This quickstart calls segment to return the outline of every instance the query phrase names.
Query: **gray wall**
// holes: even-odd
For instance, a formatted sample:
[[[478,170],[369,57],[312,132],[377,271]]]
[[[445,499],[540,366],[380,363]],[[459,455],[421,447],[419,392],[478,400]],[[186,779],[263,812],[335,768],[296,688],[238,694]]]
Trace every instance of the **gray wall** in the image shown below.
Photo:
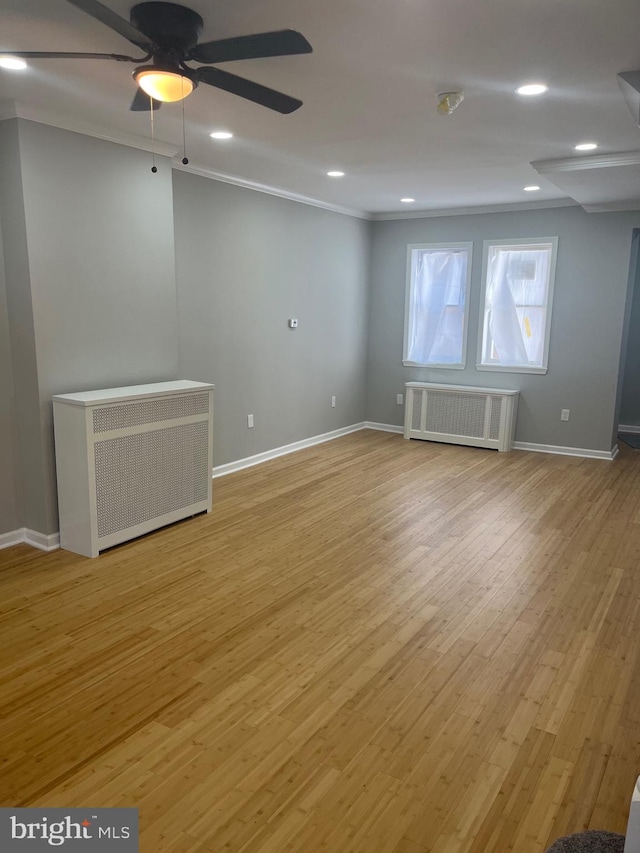
[[[43,441],[39,411],[39,399],[35,340],[30,285],[30,276],[18,129],[18,121],[0,122],[0,226],[2,230],[7,310],[11,351],[10,365],[13,373],[15,432],[17,436],[17,451],[14,457],[15,475],[19,484],[21,513],[16,526],[3,528],[2,533],[22,526],[42,532],[46,521],[45,503],[51,499],[46,490],[44,473]]]
[[[3,131],[13,139],[18,125],[19,155],[11,148],[6,155],[10,168],[22,178],[23,214],[14,211],[7,219],[16,232],[23,220],[28,246],[10,250],[18,258],[11,269],[7,263],[7,291],[18,295],[8,310],[12,330],[21,326],[33,337],[20,340],[21,357],[13,359],[16,389],[25,385],[29,390],[29,409],[18,412],[18,430],[29,429],[22,458],[34,460],[24,469],[26,526],[47,534],[57,531],[51,394],[176,378],[178,374],[177,324],[171,171],[168,161],[158,157],[159,172],[151,175],[151,156],[139,150],[21,120],[2,124]],[[13,240],[3,224],[6,253]]]
[[[214,464],[219,465],[364,420],[370,233],[368,222],[182,172],[174,172],[176,259],[180,338],[180,370],[182,377],[215,383],[215,423]],[[300,328],[291,331],[287,325],[288,318],[298,318]],[[255,427],[248,430],[246,415],[254,413]],[[329,406],[332,394],[337,398],[336,409]]]
[[[3,253],[2,248],[2,236],[0,231],[0,485],[0,533],[18,529],[20,516],[17,489],[17,474],[15,460],[17,453],[16,426],[11,351],[9,333]]]
[[[640,240],[640,233],[636,233],[634,244],[635,251],[633,259],[633,266],[630,284],[630,296],[631,306],[629,310],[628,334],[625,349],[624,368],[619,419],[620,424],[640,427],[640,260],[638,256]]]
[[[640,225],[640,212],[589,214],[576,207],[521,212],[374,222],[373,229],[371,308],[369,331],[367,419],[388,424],[401,424],[403,411],[394,400],[406,381],[428,381],[521,390],[516,435],[517,441],[604,451],[610,451],[613,444],[616,397],[633,227]],[[483,239],[559,236],[559,241],[548,371],[545,375],[486,372],[475,370],[478,331]],[[467,363],[465,370],[410,368],[402,366],[406,253],[409,242],[474,241],[471,287]],[[560,422],[561,408],[571,409],[570,422]]]

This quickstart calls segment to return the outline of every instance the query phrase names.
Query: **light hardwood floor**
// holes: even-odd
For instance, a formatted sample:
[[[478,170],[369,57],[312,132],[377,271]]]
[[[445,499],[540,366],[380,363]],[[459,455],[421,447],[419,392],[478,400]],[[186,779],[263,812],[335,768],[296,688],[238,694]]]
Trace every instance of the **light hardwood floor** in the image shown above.
[[[521,452],[511,454],[404,440],[397,435],[365,431],[214,481],[214,511],[89,559],[62,551],[46,554],[21,546],[0,551],[1,806],[139,806],[142,853],[318,853],[541,853],[555,837],[590,826],[624,832],[629,800],[640,763],[640,453],[624,447],[614,463]]]

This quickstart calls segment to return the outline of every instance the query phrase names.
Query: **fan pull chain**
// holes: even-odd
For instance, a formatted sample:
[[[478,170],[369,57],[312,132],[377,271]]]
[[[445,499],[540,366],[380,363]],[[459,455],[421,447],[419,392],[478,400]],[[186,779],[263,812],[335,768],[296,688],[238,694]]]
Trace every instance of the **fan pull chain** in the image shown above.
[[[153,164],[151,170],[152,173],[157,173],[157,167],[155,161],[155,146],[154,123],[154,116],[153,99],[150,95],[150,113],[151,127],[152,149],[152,160]]]
[[[184,155],[182,159],[182,163],[186,166],[189,162],[186,151],[186,142],[185,119],[185,109],[184,104],[185,100],[184,89],[184,76],[181,80],[182,90],[182,108],[183,142],[183,149]]]

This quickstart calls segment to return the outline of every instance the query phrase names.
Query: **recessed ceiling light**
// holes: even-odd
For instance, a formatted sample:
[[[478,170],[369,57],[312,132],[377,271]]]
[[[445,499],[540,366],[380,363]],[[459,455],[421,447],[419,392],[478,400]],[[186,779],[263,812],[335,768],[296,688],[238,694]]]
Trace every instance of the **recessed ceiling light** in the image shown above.
[[[336,178],[341,177],[342,177],[346,174],[342,171],[337,170],[327,171],[327,176]]]
[[[584,142],[586,143],[581,143],[575,146],[575,150],[580,151],[587,151],[596,149],[598,146],[598,144],[594,142]]]
[[[541,83],[532,83],[530,84],[526,84],[521,86],[516,89],[516,93],[525,96],[532,96],[544,94],[548,89],[548,85]]]
[[[401,198],[400,201],[403,203],[414,203],[415,201],[415,199],[414,198],[406,197],[405,198]]]
[[[534,185],[524,186],[523,189],[524,191],[529,192],[539,191],[540,190],[540,186]]]
[[[27,63],[20,59],[9,56],[0,57],[0,67],[10,70],[23,70],[27,68]]]
[[[210,134],[211,138],[219,140],[225,140],[229,139],[233,137],[233,133],[226,131],[216,131],[211,133]]]

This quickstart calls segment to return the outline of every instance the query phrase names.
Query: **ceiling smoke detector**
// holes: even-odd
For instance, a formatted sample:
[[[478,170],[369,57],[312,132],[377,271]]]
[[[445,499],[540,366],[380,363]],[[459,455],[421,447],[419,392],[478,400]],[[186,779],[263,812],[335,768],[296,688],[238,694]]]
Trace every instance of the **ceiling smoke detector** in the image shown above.
[[[437,110],[440,115],[451,115],[457,107],[461,104],[464,99],[464,95],[462,91],[457,91],[455,92],[447,92],[438,94],[438,103]]]

